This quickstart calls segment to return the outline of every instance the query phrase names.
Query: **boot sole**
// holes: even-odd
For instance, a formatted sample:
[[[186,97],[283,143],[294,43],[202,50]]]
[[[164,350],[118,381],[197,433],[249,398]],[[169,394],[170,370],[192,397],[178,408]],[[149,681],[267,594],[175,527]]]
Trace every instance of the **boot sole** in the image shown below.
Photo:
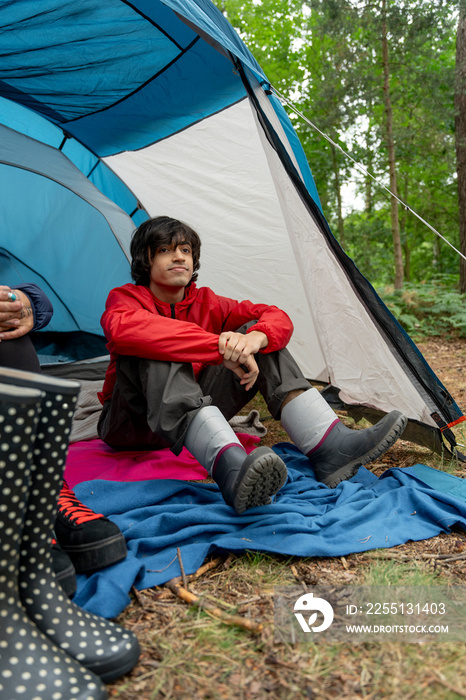
[[[117,563],[126,558],[127,554],[126,542],[124,537],[121,533],[110,538],[93,543],[88,543],[80,545],[71,545],[60,543],[62,550],[66,552],[71,559],[77,573],[90,573]]]
[[[321,481],[330,488],[334,488],[342,481],[352,478],[360,467],[375,460],[382,455],[396,442],[403,432],[407,423],[407,417],[400,413],[397,419],[390,430],[378,444],[378,445],[364,455],[343,466],[332,474]]]
[[[67,568],[63,569],[57,573],[54,570],[54,575],[56,580],[60,585],[63,590],[69,598],[72,598],[76,592],[77,588],[76,573],[73,564],[70,564]]]
[[[101,678],[104,683],[110,683],[132,670],[138,661],[141,653],[140,646],[136,638],[128,642],[128,648],[122,649],[119,654],[113,654],[111,659],[98,661],[85,665],[88,669]]]
[[[272,496],[280,490],[287,480],[287,469],[285,464],[270,448],[260,447],[249,454],[241,468],[235,487],[236,493],[233,506],[238,514],[257,506],[269,504]]]

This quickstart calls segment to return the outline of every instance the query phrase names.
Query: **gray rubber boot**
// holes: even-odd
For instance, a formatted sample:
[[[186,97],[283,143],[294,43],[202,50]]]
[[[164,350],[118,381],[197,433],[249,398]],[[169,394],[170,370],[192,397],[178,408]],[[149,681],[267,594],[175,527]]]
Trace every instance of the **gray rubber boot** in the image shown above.
[[[69,600],[55,578],[51,549],[58,497],[62,482],[74,409],[80,387],[78,383],[45,375],[0,368],[0,381],[10,382],[30,388],[40,389],[44,396],[34,444],[31,472],[31,487],[28,499],[20,551],[19,586],[21,601],[28,615],[42,632],[58,646],[106,682],[110,682],[132,669],[138,660],[140,652],[138,641],[133,633],[110,621],[83,610]]]
[[[272,496],[276,494],[287,480],[287,469],[283,461],[269,447],[259,447],[248,455],[242,446],[231,427],[217,407],[208,406],[200,409],[189,425],[184,444],[191,453],[206,469],[218,485],[226,503],[232,506],[238,514],[256,506],[270,504]]]
[[[226,503],[233,506],[236,512],[240,514],[253,507],[270,504],[272,496],[280,490],[287,480],[287,468],[283,461],[268,447],[263,446],[255,449],[249,455],[245,456],[245,452],[233,447],[224,451],[219,457],[212,475],[218,485]]]
[[[360,467],[373,461],[386,452],[402,434],[408,419],[398,411],[392,411],[372,427],[362,430],[352,430],[342,423],[317,390],[313,388],[296,397],[283,408],[281,422],[294,444],[309,458],[317,480],[333,488],[343,481],[351,478]]]
[[[0,384],[0,529],[2,544],[0,559],[0,697],[5,700],[15,700],[19,698],[45,700],[60,698],[68,700],[106,700],[107,693],[100,679],[58,648],[37,627],[26,614],[21,604],[18,583],[19,553],[30,485],[31,458],[37,423],[41,408],[42,395],[39,391]]]
[[[322,445],[308,455],[317,479],[332,488],[343,480],[351,479],[360,467],[373,461],[382,455],[393,445],[403,432],[407,422],[406,416],[397,411],[392,411],[372,427],[361,430],[351,430],[338,421]]]

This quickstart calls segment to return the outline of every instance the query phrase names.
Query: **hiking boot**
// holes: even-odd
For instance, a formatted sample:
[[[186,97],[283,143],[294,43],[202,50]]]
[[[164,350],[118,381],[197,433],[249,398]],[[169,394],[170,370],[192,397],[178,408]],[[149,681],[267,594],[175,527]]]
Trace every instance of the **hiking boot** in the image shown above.
[[[77,589],[76,572],[70,557],[62,550],[56,539],[52,539],[52,562],[55,578],[69,598],[72,598]]]
[[[390,448],[402,434],[408,419],[398,411],[392,411],[372,427],[361,430],[351,430],[339,421],[333,427],[321,446],[314,449],[307,455],[311,463],[317,480],[322,482],[331,488],[335,488],[342,480],[349,479],[358,471],[359,467],[371,462],[378,458]]]
[[[77,573],[90,573],[121,561],[127,556],[126,540],[117,525],[101,514],[96,513],[82,503],[64,481],[58,500],[57,515],[55,525],[55,535],[63,551],[69,555]]]
[[[190,422],[184,441],[185,446],[207,471],[218,485],[226,503],[234,507],[235,511],[239,514],[250,508],[271,503],[271,498],[284,484],[287,478],[286,464],[269,447],[259,447],[248,455],[223,415],[216,406],[210,405],[201,408]]]
[[[232,446],[221,453],[217,459],[212,477],[218,485],[226,503],[234,507],[235,511],[239,514],[253,507],[270,504],[272,496],[278,492],[286,482],[287,476],[287,469],[285,463],[268,447],[258,447],[247,456],[242,447]]]

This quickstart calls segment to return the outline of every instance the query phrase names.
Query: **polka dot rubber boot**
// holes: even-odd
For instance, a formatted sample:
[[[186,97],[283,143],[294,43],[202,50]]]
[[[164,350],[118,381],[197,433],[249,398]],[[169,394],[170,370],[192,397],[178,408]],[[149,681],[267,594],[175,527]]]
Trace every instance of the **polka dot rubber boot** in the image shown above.
[[[36,626],[25,613],[20,601],[18,586],[19,551],[30,484],[30,474],[32,450],[38,418],[41,410],[42,392],[0,384],[0,655],[0,697],[4,700],[105,700],[108,696],[100,678],[89,671],[54,645]]]
[[[22,603],[33,622],[58,646],[108,683],[131,670],[137,662],[140,652],[138,641],[133,633],[110,621],[83,610],[70,601],[56,580],[53,569],[50,543],[52,539],[59,493],[62,483],[72,419],[79,389],[79,383],[52,377],[0,368],[0,382],[7,378],[41,390],[44,394],[41,413],[35,439],[31,469],[31,485],[20,552],[19,587]]]

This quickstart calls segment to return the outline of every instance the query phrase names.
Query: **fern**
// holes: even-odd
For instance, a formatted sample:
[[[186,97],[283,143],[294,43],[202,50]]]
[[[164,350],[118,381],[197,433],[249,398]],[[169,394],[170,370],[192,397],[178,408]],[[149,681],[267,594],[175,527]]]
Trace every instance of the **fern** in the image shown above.
[[[421,284],[406,284],[402,292],[386,288],[377,291],[393,314],[409,334],[420,336],[427,336],[466,337],[466,316],[465,297],[457,291],[447,287],[440,281]]]

